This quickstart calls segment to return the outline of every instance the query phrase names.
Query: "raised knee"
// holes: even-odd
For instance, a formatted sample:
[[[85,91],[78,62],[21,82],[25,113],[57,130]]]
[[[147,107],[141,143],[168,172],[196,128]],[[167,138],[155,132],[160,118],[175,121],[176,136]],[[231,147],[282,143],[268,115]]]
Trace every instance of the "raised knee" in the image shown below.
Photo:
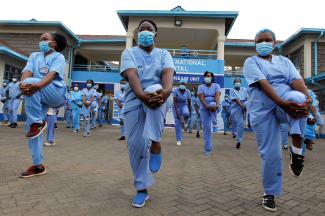
[[[302,93],[297,91],[292,91],[288,93],[287,99],[288,101],[292,101],[299,104],[303,104],[306,100],[307,96]]]
[[[37,83],[41,81],[42,80],[38,78],[28,77],[30,78],[26,78],[23,82],[23,84],[32,84]]]

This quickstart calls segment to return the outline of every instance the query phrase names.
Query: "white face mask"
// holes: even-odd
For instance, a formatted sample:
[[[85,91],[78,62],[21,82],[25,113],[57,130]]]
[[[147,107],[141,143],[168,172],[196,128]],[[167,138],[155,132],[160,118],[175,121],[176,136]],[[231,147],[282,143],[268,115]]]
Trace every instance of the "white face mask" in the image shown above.
[[[212,82],[212,78],[210,77],[206,77],[205,76],[204,81],[206,84],[210,84]]]
[[[80,89],[78,87],[74,87],[74,91],[78,91]]]
[[[236,87],[234,88],[240,88],[241,84],[240,82],[235,82],[234,86]]]
[[[15,78],[12,79],[13,82],[17,82],[17,79]]]
[[[179,89],[181,90],[185,90],[186,88],[186,86],[184,85],[180,85]]]

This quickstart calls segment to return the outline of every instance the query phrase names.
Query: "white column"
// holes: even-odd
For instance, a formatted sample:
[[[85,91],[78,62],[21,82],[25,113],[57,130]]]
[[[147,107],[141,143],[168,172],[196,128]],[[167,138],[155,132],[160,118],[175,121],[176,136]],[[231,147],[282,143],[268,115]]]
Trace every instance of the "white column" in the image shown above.
[[[219,35],[221,36],[218,36],[217,55],[217,59],[220,60],[224,60],[224,50],[225,36],[223,35]]]
[[[133,47],[134,33],[132,32],[127,32],[126,37],[126,48],[129,48]]]
[[[312,48],[311,41],[309,41],[307,40],[304,44],[304,77],[302,78],[307,78],[311,77],[312,73]]]

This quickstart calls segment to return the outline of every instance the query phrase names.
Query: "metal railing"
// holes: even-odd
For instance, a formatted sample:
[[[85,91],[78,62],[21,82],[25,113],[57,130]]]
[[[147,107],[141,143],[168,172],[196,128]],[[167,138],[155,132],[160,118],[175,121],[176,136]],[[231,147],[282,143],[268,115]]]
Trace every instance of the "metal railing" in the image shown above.
[[[166,48],[171,54],[174,57],[189,58],[193,58],[210,59],[217,59],[217,51],[215,50],[201,50],[183,49],[172,49]]]
[[[241,71],[227,70],[229,71],[225,70],[227,71],[224,71],[224,76],[228,76],[233,77],[243,76],[243,72]]]
[[[120,67],[111,67],[103,65],[86,65],[76,64],[73,66],[73,70],[78,71],[90,71],[107,72],[116,72],[118,73],[120,69],[118,68]]]

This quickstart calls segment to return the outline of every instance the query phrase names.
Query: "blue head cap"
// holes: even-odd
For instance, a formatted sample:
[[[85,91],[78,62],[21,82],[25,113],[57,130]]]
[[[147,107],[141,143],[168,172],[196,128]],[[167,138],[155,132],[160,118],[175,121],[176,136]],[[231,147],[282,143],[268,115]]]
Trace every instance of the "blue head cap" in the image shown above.
[[[185,83],[186,85],[187,81],[187,80],[183,78],[181,78],[180,81],[180,83]]]
[[[275,42],[276,38],[275,34],[272,30],[265,28],[261,30],[256,33],[255,38],[255,42],[257,38],[260,34],[265,33],[270,33],[272,37],[272,38]]]

